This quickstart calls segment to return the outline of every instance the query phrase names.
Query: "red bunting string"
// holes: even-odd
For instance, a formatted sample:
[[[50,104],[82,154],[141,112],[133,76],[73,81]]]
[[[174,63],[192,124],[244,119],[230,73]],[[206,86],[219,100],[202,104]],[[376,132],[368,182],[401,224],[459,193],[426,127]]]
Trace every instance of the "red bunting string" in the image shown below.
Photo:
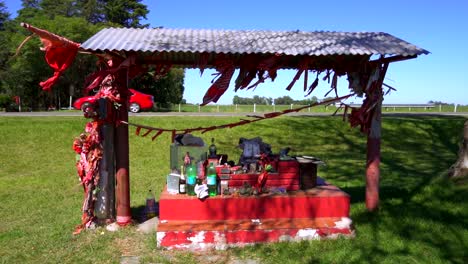
[[[341,101],[355,95],[354,93],[339,97],[328,100],[292,109],[288,109],[280,112],[275,112],[267,113],[262,116],[254,115],[250,115],[246,116],[255,119],[242,119],[239,121],[227,124],[215,126],[193,128],[173,129],[159,128],[122,121],[119,121],[123,124],[131,125],[136,127],[136,136],[140,135],[140,130],[143,128],[149,130],[143,134],[142,137],[146,137],[148,135],[153,131],[157,131],[155,135],[152,138],[153,141],[164,132],[171,132],[172,141],[174,141],[175,137],[178,131],[185,134],[197,131],[201,131],[202,134],[211,131],[219,129],[230,128],[264,120],[287,114],[287,113],[298,112],[306,108],[313,107],[321,105],[327,105],[339,101]],[[345,115],[350,106],[343,103],[338,110],[345,106]],[[333,114],[334,116],[338,111]]]
[[[152,142],[153,141],[160,135],[164,132],[163,130],[159,130],[152,138]]]
[[[142,137],[145,137],[153,131],[153,129],[149,129],[147,132],[142,135]]]

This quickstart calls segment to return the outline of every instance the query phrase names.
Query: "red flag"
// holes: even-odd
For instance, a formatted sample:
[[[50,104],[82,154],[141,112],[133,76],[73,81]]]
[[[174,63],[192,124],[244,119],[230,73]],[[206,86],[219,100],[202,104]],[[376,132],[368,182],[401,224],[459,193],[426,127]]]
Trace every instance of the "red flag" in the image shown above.
[[[52,85],[56,83],[62,72],[66,70],[72,63],[78,51],[80,44],[59,36],[51,33],[45,30],[40,29],[29,25],[25,23],[21,23],[22,26],[39,36],[44,47],[46,62],[54,71],[54,75],[47,80],[40,83],[44,90],[48,91],[51,89]]]

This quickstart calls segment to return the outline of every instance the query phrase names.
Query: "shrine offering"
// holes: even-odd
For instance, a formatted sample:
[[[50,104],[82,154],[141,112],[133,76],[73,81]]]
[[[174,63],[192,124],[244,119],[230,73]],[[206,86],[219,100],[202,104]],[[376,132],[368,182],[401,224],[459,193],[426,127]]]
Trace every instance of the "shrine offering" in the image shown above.
[[[196,184],[197,176],[196,167],[195,169],[194,165],[189,165],[187,168],[187,182],[186,180],[187,186],[187,193],[188,195],[195,196],[196,194],[194,189]]]
[[[211,145],[209,147],[209,158],[217,158],[217,149],[215,144],[214,143],[214,138],[212,138],[211,141]]]
[[[181,166],[181,170],[180,174],[181,173],[179,181],[179,194],[186,194],[186,189],[187,189],[185,176],[184,173],[184,166]]]
[[[167,175],[167,189],[169,193],[174,194],[178,194],[179,192],[179,188],[180,174],[175,172]]]
[[[206,160],[207,152],[207,146],[191,146],[179,145],[174,143],[170,145],[170,168],[171,170],[180,168],[181,165],[196,164],[197,162]]]
[[[152,191],[153,190],[149,190],[147,195],[146,202],[145,212],[146,214],[146,219],[150,219],[156,216],[157,211],[155,197]]]
[[[208,192],[210,196],[216,196],[217,194],[217,179],[216,170],[213,163],[210,163],[210,164],[207,169],[207,173],[206,178],[207,180]]]

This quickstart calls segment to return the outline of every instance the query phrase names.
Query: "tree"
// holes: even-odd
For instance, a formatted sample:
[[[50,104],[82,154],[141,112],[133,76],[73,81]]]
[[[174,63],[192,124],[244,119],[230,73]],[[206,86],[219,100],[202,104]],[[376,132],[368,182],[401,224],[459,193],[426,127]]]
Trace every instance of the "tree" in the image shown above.
[[[52,18],[57,15],[65,17],[80,16],[81,12],[75,0],[42,0],[40,3],[40,7],[44,12],[46,14]]]
[[[89,22],[93,24],[101,23],[106,21],[105,19],[105,15],[102,11],[102,5],[103,5],[102,1],[96,0],[82,0],[80,1],[79,2],[79,6],[81,10],[81,16],[83,17]]]
[[[240,97],[236,95],[236,96],[233,97],[233,104],[246,105],[251,105],[255,104],[262,105],[270,105],[272,102],[272,98],[261,97],[257,95],[256,95],[252,98],[246,98]]]
[[[6,7],[4,1],[0,1],[0,31],[6,30],[5,29],[5,23],[10,20],[10,13],[8,12]]]
[[[448,103],[440,101],[435,101],[431,100],[427,103],[429,104],[440,105],[449,105]]]
[[[40,8],[40,2],[42,1],[38,0],[22,0],[22,5],[23,9],[28,8],[32,8],[36,9]]]
[[[80,12],[80,16],[85,18],[89,22],[93,24],[102,23],[120,25],[126,27],[135,27],[140,28],[149,26],[146,24],[141,24],[141,20],[146,18],[146,16],[149,12],[146,5],[141,3],[141,0],[82,0],[78,1],[74,1]]]
[[[18,55],[14,56],[17,47],[30,33],[19,26],[20,22],[25,21],[38,27],[43,28],[68,38],[77,42],[83,42],[98,31],[100,28],[89,23],[82,18],[74,17],[67,17],[56,15],[52,18],[45,12],[41,9],[27,7],[28,12],[19,12],[19,16],[14,20],[9,23],[9,30],[6,34],[8,35],[6,46],[8,61],[0,73],[2,84],[2,88],[7,94],[20,96],[23,104],[33,109],[44,108],[50,105],[61,106],[69,106],[69,95],[76,95],[74,91],[70,94],[70,85],[79,88],[83,87],[84,78],[94,70],[96,58],[88,55],[78,55],[72,65],[61,77],[51,93],[43,92],[38,83],[45,80],[53,74],[53,70],[47,66],[44,57],[44,53],[38,48],[42,45],[37,37],[33,38],[24,45]],[[81,97],[81,92],[76,94]]]
[[[154,75],[150,73],[145,74],[132,80],[131,85],[136,89],[154,95],[154,99],[155,103],[158,108],[169,108],[173,104],[177,104],[182,102],[182,100],[184,89],[184,70],[179,68],[171,70],[167,75],[157,80],[154,79]]]
[[[296,100],[293,102],[294,104],[303,105],[309,105],[315,103],[319,102],[318,101],[318,98],[316,96],[312,96],[314,97],[302,100]]]
[[[146,5],[142,4],[140,0],[22,0],[22,8],[18,13],[18,17],[5,25],[10,28],[4,32],[0,29],[0,92],[8,94],[21,96],[22,102],[33,109],[44,108],[50,104],[68,106],[69,102],[69,96],[83,96],[82,89],[85,78],[95,70],[96,60],[94,56],[78,54],[74,62],[62,75],[51,93],[45,92],[40,89],[39,82],[44,81],[52,75],[53,71],[45,64],[44,53],[38,48],[42,45],[37,38],[33,38],[23,46],[18,56],[14,56],[17,47],[30,33],[19,26],[19,22],[25,22],[65,37],[81,44],[105,26],[146,27],[141,22],[149,12]],[[149,93],[154,95],[157,103],[161,107],[180,102],[184,91],[183,85],[184,71],[179,69],[171,72],[164,78],[156,82],[152,78],[148,78],[152,83],[146,83],[143,87],[147,87]],[[0,0],[0,24],[2,18],[1,14],[3,1]]]
[[[144,25],[140,24],[140,19],[145,18],[146,20],[146,16],[149,12],[146,5],[142,4],[140,0],[105,0],[101,1],[96,1],[104,3],[102,11],[105,15],[106,22],[109,22],[125,26],[126,27],[147,27],[148,23]]]
[[[275,105],[289,105],[293,103],[295,101],[289,96],[285,96],[277,98],[274,101]]]
[[[12,97],[5,89],[3,80],[5,75],[5,69],[8,61],[9,55],[9,43],[10,33],[6,29],[8,26],[10,19],[10,15],[6,8],[4,1],[0,1],[0,102],[0,108],[6,108],[12,101],[8,99]]]

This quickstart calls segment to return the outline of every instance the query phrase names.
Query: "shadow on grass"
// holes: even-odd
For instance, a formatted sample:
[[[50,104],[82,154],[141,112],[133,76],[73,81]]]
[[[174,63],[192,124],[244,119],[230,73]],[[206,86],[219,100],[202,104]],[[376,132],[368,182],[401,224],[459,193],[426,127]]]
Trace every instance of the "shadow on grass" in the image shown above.
[[[145,222],[147,219],[148,221],[146,214],[146,210],[144,205],[141,206],[131,207],[131,210],[132,220],[136,222],[137,224]],[[157,210],[156,215],[159,216],[159,202],[156,202],[156,206]]]
[[[396,262],[435,262],[468,263],[468,257],[468,190],[467,186],[457,186],[442,176],[455,160],[462,133],[464,118],[450,116],[446,117],[428,115],[412,117],[393,115],[383,119],[381,171],[380,188],[380,209],[374,213],[367,212],[365,208],[365,168],[366,138],[356,129],[350,129],[348,124],[329,117],[303,117],[282,119],[278,121],[281,127],[287,127],[288,131],[278,131],[269,127],[267,122],[257,125],[255,131],[262,131],[259,136],[279,149],[285,146],[290,146],[296,154],[309,154],[323,159],[329,165],[319,169],[319,174],[351,195],[352,206],[351,212],[357,235],[354,240],[338,240],[333,242],[305,243],[283,243],[279,246],[271,245],[256,245],[249,252],[259,253],[272,263],[280,260],[291,261],[283,256],[294,254],[305,254],[301,263],[333,262],[338,263],[379,263],[383,261]],[[292,140],[299,138],[304,140]]]

